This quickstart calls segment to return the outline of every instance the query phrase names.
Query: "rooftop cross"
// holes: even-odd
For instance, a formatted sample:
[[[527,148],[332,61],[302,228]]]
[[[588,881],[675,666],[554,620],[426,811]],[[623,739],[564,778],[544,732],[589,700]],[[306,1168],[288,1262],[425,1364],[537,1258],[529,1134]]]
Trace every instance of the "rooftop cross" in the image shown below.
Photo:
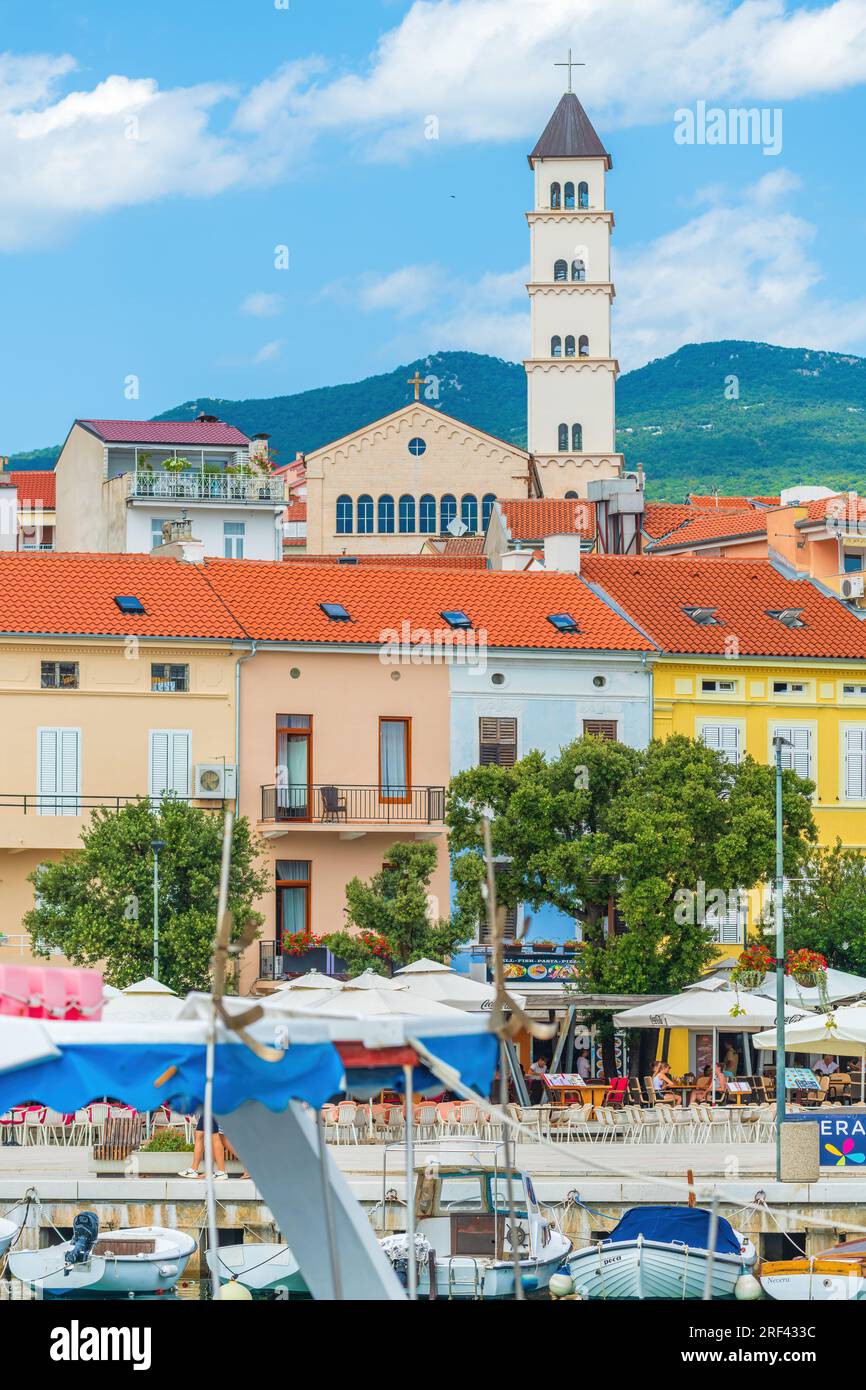
[[[577,66],[585,66],[585,63],[572,61],[572,51],[569,47],[568,54],[568,58],[567,62],[560,62],[553,65],[557,67],[567,67],[568,71],[568,85],[567,89],[568,93],[572,93],[572,69]]]
[[[414,387],[415,391],[415,400],[417,403],[420,399],[420,391],[425,382],[425,378],[420,375],[420,371],[416,367],[416,372],[414,377],[409,379],[407,384]]]

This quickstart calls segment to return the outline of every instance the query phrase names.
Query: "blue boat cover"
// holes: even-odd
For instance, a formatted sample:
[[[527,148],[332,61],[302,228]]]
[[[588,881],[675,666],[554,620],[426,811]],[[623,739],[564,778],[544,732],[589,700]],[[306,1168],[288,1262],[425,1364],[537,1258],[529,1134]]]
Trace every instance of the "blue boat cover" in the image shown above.
[[[693,1249],[708,1250],[711,1215],[708,1211],[699,1208],[649,1205],[628,1210],[607,1239],[613,1243],[631,1241],[642,1235],[644,1239],[660,1242],[677,1242]],[[726,1219],[719,1217],[715,1251],[721,1254],[740,1254],[740,1242]]]

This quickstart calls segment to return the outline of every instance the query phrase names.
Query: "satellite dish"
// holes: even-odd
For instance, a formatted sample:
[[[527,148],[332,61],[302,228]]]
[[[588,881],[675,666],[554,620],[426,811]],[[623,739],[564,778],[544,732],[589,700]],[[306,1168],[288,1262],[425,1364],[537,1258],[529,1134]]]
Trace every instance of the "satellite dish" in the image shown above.
[[[455,516],[453,520],[448,524],[447,529],[450,534],[456,538],[459,538],[467,532],[469,528],[459,517]]]

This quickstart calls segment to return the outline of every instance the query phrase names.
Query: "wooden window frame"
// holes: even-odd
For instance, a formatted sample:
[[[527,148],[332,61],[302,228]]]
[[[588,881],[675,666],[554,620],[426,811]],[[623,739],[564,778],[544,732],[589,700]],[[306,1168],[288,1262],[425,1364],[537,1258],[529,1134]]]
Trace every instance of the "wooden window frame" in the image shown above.
[[[397,804],[408,805],[412,798],[412,717],[388,715],[390,716],[379,716],[378,723],[378,799],[381,804]],[[406,774],[406,795],[401,797],[391,797],[383,795],[382,768],[382,723],[402,723],[404,727],[404,739]]]
[[[517,716],[509,715],[485,715],[479,716],[478,729],[478,766],[484,766],[513,767],[519,760],[519,725]],[[498,758],[494,761],[489,760],[483,761],[482,751],[484,747],[501,749],[506,746],[511,747],[510,741],[498,737],[494,740],[484,740],[483,731],[485,721],[494,719],[500,724],[503,720],[509,720],[514,726],[514,755],[513,762],[503,763]]]
[[[288,818],[299,823],[311,823],[313,819],[314,788],[313,783],[313,732],[314,718],[312,714],[278,714],[276,715],[275,734],[275,746],[274,769],[279,768],[279,739],[281,734],[305,738],[307,745],[307,816]],[[307,718],[309,722],[307,728],[300,728],[281,723],[281,719],[289,719],[294,718]],[[280,791],[277,786],[274,792]]]
[[[307,935],[311,934],[312,915],[311,910],[312,890],[312,861],[295,861],[308,863],[308,876],[306,880],[284,880],[276,877],[276,860],[275,863],[275,878],[274,882],[276,898],[276,908],[275,939],[277,950],[281,954],[281,910],[280,889],[306,888],[305,911],[305,931]]]

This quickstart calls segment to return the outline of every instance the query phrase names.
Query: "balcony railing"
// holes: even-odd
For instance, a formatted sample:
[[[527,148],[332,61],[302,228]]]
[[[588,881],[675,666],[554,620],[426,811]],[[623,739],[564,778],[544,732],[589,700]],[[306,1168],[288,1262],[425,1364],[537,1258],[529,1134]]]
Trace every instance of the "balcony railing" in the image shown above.
[[[427,786],[407,788],[382,788],[378,786],[356,785],[314,784],[316,785],[262,786],[262,821],[272,821],[340,825],[350,823],[391,823],[442,824],[445,813],[445,786]]]
[[[284,958],[277,950],[277,944],[273,941],[259,941],[259,978],[265,980],[274,980],[283,978],[284,972]]]
[[[0,793],[0,811],[7,810],[17,811],[27,814],[82,816],[97,809],[117,812],[127,805],[149,799],[156,803],[160,797],[147,798],[146,794],[114,796],[91,796],[56,793]],[[200,809],[223,811],[226,802],[209,799]],[[196,804],[197,798],[171,797],[172,800],[182,801],[186,804]]]
[[[129,497],[143,499],[212,501],[226,503],[251,503],[260,502],[276,504],[285,501],[285,485],[282,479],[247,474],[207,473],[196,471],[173,472],[169,471],[137,471],[130,475]]]

